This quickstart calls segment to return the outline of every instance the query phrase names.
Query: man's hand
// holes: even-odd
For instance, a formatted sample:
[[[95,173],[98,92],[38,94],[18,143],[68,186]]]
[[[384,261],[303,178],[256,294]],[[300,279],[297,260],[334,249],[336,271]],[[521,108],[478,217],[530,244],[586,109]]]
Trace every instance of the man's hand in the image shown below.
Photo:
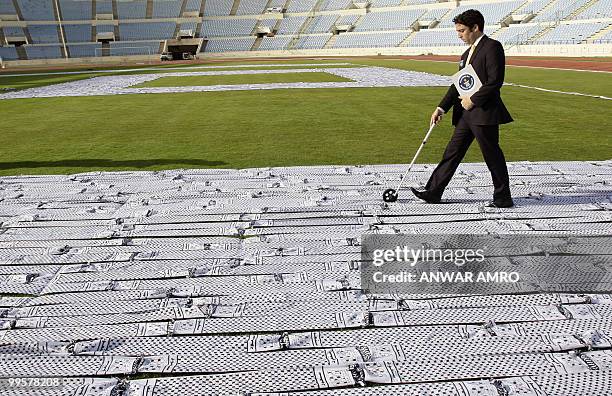
[[[461,96],[459,97],[461,100],[461,105],[464,109],[468,111],[472,109],[474,106],[473,102],[472,102],[470,97],[465,96]]]
[[[441,120],[444,113],[440,108],[436,108],[431,117],[431,124],[435,124],[437,125]]]

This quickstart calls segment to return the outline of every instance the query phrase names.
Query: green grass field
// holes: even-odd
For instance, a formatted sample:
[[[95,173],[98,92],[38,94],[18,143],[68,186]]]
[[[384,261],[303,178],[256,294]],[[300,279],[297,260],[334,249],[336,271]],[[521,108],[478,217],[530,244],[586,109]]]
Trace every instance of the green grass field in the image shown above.
[[[335,164],[373,164],[409,162],[427,130],[430,115],[445,92],[445,87],[432,88],[366,88],[273,90],[25,99],[0,101],[2,132],[0,136],[0,175],[73,173],[96,170],[151,170],[206,167],[225,168]],[[502,146],[509,161],[584,160],[603,160],[611,158],[610,119],[612,104],[609,100],[537,91],[518,87],[504,87],[501,95],[516,121],[502,127]],[[558,90],[610,96],[612,81],[609,74],[507,67],[506,82]],[[454,63],[376,59],[349,59],[353,64],[389,67],[451,75],[458,69]],[[0,77],[0,86],[21,89],[92,77],[97,74],[87,72],[83,74],[40,76]],[[421,163],[434,163],[438,161],[452,131],[450,117],[446,117],[419,158]],[[146,86],[200,85],[242,83],[245,76],[216,76],[175,81],[169,77],[150,82]],[[336,77],[326,73],[301,73],[292,75],[284,74],[248,76],[250,83],[266,82],[264,78],[277,78],[276,82],[292,82],[294,77],[330,80]],[[481,155],[475,143],[465,161],[482,162]],[[289,68],[294,63],[317,63],[313,60],[284,62]],[[321,60],[320,63],[346,62],[342,60]],[[280,60],[255,63],[280,64]],[[143,72],[122,70],[120,74]],[[215,63],[221,71],[224,65]]]

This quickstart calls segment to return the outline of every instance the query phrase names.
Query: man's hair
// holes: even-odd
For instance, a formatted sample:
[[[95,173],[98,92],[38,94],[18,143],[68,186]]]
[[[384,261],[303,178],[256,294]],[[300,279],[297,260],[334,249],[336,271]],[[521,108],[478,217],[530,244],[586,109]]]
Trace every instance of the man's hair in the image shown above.
[[[481,32],[484,32],[484,26],[485,22],[484,17],[478,10],[470,9],[456,16],[452,22],[464,25],[472,29],[474,25],[478,25]]]

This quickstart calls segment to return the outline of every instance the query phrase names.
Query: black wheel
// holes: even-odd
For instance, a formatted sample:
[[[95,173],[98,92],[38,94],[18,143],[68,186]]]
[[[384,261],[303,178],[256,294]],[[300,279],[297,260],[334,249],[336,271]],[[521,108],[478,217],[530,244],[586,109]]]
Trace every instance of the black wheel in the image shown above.
[[[397,191],[391,188],[386,190],[385,190],[383,194],[383,200],[386,202],[393,202],[397,201],[398,197],[398,195]]]

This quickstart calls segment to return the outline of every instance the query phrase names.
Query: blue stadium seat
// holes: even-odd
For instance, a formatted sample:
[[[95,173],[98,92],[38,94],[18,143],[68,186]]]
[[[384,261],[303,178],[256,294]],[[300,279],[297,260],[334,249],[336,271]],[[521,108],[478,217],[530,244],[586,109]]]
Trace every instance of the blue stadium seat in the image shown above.
[[[15,47],[9,46],[7,47],[0,47],[0,57],[3,61],[18,60],[19,58]]]
[[[102,45],[98,43],[90,43],[88,44],[71,44],[67,46],[71,58],[92,57],[101,56],[101,51]]]
[[[28,25],[28,30],[32,39],[32,44],[46,44],[59,43],[60,41],[58,34],[58,25]]]
[[[153,11],[152,18],[179,18],[183,0],[155,0],[153,3]]]
[[[146,8],[147,4],[146,0],[134,0],[132,1],[117,1],[117,11],[119,19],[146,19]]]
[[[63,20],[92,20],[92,0],[60,0],[59,2],[61,14]]]
[[[27,53],[28,59],[49,59],[62,58],[61,50],[59,46],[34,46],[26,45],[24,47]]]
[[[92,30],[92,26],[88,24],[75,24],[73,25],[64,25],[63,27],[65,36],[67,42],[73,42],[82,43],[91,41]]]

